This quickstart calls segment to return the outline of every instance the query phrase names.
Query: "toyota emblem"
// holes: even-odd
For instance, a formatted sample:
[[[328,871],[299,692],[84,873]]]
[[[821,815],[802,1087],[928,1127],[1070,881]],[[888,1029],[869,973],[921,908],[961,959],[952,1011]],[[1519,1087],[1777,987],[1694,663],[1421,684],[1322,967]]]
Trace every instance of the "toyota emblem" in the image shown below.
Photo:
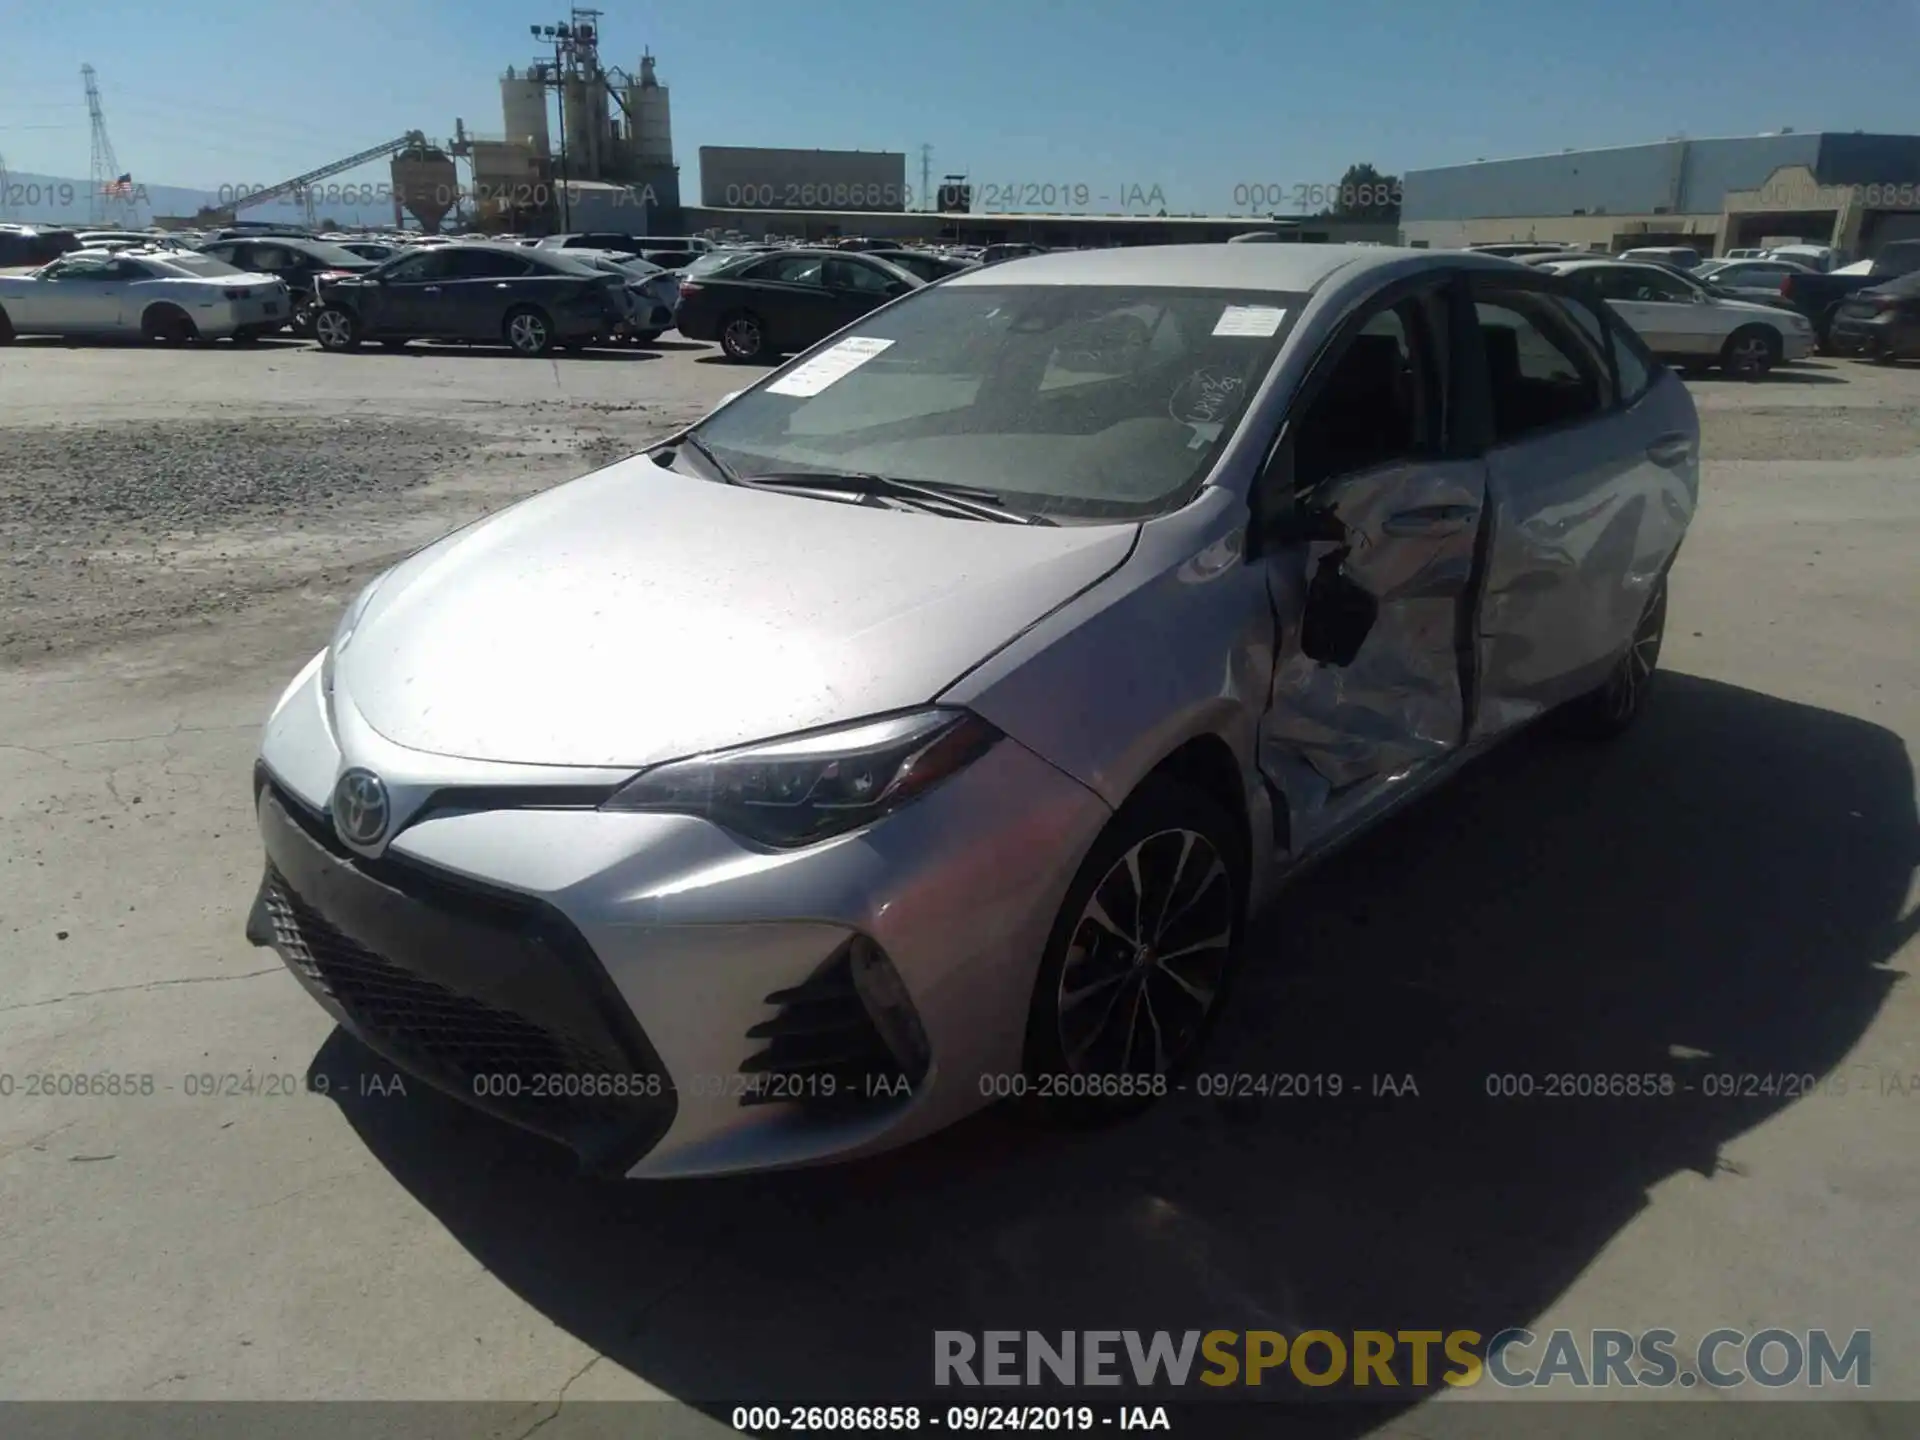
[[[333,792],[333,816],[335,828],[343,840],[355,846],[370,847],[378,844],[386,832],[390,817],[388,790],[378,776],[363,768],[349,768],[340,775]]]

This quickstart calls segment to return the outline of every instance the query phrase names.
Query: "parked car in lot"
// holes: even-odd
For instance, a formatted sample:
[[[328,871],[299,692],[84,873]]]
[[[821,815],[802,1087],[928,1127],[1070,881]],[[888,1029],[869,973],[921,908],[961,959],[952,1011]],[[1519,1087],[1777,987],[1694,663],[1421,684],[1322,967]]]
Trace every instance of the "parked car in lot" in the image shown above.
[[[1854,293],[1839,305],[1832,324],[1832,347],[1837,353],[1872,358],[1887,363],[1909,358],[1920,358],[1920,269]]]
[[[1900,241],[1885,246],[1864,270],[1849,266],[1847,273],[1819,273],[1790,275],[1781,282],[1780,295],[1812,321],[1821,350],[1832,350],[1832,327],[1842,303],[1857,292],[1870,289],[1920,269],[1920,241]]]
[[[72,231],[54,228],[22,226],[0,226],[0,271],[33,269],[50,263],[65,254],[81,248],[80,240]]]
[[[244,344],[284,327],[291,309],[287,286],[272,277],[243,273],[210,257],[188,252],[78,250],[28,274],[0,276],[0,344],[22,335],[144,339],[171,344],[227,338]]]
[[[403,246],[396,243],[347,239],[336,242],[340,248],[368,261],[376,263],[389,259],[400,252]]]
[[[339,1023],[393,1063],[470,1104],[572,1147],[589,1169],[636,1176],[684,1176],[852,1158],[924,1136],[1020,1086],[1070,1114],[1106,1116],[1152,1102],[1195,1062],[1229,985],[1249,918],[1291,877],[1539,718],[1597,738],[1621,733],[1644,711],[1667,619],[1667,574],[1698,499],[1698,423],[1689,393],[1606,307],[1561,277],[1459,252],[1222,244],[1051,254],[912,291],[647,451],[455,531],[369,584],[271,712],[252,791],[267,863],[247,927]]]
[[[892,248],[875,248],[863,252],[907,271],[928,284],[968,270],[978,268],[979,262],[929,251]]]
[[[576,348],[616,333],[627,317],[624,279],[558,253],[544,253],[515,246],[465,242],[405,253],[363,274],[321,280],[313,333],[324,349],[347,352],[369,339],[395,350],[418,338],[503,344],[521,356],[542,356],[555,347]]]
[[[617,276],[622,280],[628,309],[621,337],[638,344],[651,344],[673,325],[674,313],[678,303],[680,283],[678,275],[650,264],[636,256],[617,252],[571,249],[565,252],[568,258]]]
[[[1793,261],[1780,259],[1753,259],[1749,260],[1716,260],[1704,262],[1692,272],[1692,277],[1714,293],[1755,303],[1787,308],[1794,308],[1780,293],[1782,282],[1790,276],[1816,273],[1806,266]]]
[[[1665,266],[1602,260],[1578,260],[1540,267],[1592,288],[1626,321],[1657,356],[1685,367],[1717,366],[1742,378],[1759,378],[1782,362],[1803,359],[1815,347],[1812,326],[1797,312],[1719,297],[1689,276]]]
[[[1023,242],[1002,242],[985,246],[978,259],[982,265],[993,265],[1009,260],[1047,254],[1047,247]]]
[[[808,347],[879,306],[922,286],[923,281],[906,270],[864,254],[834,250],[793,248],[770,254],[746,257],[696,278],[682,279],[675,326],[688,339],[718,342],[729,359],[740,361],[765,360]]]
[[[1644,261],[1664,264],[1685,271],[1690,271],[1702,264],[1702,257],[1697,249],[1689,247],[1664,246],[1631,248],[1621,252],[1616,258],[1631,262]]]
[[[199,251],[242,270],[271,276],[282,281],[290,292],[293,309],[290,326],[297,335],[309,335],[317,306],[317,288],[320,281],[370,272],[377,263],[334,244],[291,236],[274,235],[223,239],[204,243]]]

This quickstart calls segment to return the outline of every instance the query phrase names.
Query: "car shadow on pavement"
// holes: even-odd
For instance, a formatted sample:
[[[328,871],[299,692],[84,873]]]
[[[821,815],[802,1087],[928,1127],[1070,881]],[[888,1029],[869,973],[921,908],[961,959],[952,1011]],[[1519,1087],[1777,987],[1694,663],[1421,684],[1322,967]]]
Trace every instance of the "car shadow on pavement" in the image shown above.
[[[1849,383],[1850,377],[1843,371],[1804,368],[1799,363],[1772,368],[1764,375],[1753,378],[1729,375],[1719,370],[1704,371],[1688,376],[1690,383],[1704,382],[1732,386],[1794,384],[1833,385]]]
[[[1920,854],[1910,759],[1897,735],[1867,722],[1684,674],[1666,674],[1634,733],[1608,748],[1539,735],[1518,740],[1306,877],[1249,935],[1246,969],[1202,1070],[1297,1077],[1295,1098],[1173,1096],[1141,1117],[1089,1131],[1051,1132],[995,1110],[887,1157],[810,1171],[652,1184],[577,1179],[565,1154],[413,1084],[408,1099],[364,1097],[342,1078],[391,1070],[340,1031],[314,1061],[372,1154],[496,1277],[558,1325],[660,1389],[717,1413],[737,1401],[1117,1401],[1131,1391],[936,1391],[931,1384],[934,1330],[1476,1329],[1485,1337],[1538,1316],[1648,1204],[1651,1186],[1688,1171],[1715,1188],[1760,1184],[1722,1158],[1728,1144],[1785,1105],[1884,1106],[1861,1072],[1848,1096],[1722,1095],[1745,1075],[1837,1073],[1889,993],[1909,882]],[[1362,1434],[1420,1395],[1402,1388],[1391,1402],[1317,1405],[1315,1433]],[[1591,1082],[1553,1077],[1629,1077],[1663,1095],[1582,1097]],[[1337,1394],[1278,1390],[1273,1374],[1252,1399]],[[1218,1399],[1196,1384],[1150,1398]]]

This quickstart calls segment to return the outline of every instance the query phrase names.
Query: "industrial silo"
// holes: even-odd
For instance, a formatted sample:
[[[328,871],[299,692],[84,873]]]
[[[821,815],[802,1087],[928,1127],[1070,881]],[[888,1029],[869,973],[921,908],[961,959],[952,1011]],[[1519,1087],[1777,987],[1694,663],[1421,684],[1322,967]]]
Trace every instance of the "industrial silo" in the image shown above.
[[[517,74],[510,67],[500,82],[505,142],[524,145],[535,159],[545,159],[551,154],[550,143],[547,85],[539,79]]]
[[[626,106],[630,116],[632,158],[641,167],[673,165],[673,153],[668,89],[657,82],[654,58],[648,53],[641,58],[639,79],[625,91]]]
[[[417,133],[408,146],[394,155],[391,165],[393,191],[402,206],[418,220],[424,233],[436,234],[445,215],[456,206],[460,198],[458,176],[453,159],[439,148],[429,144]]]

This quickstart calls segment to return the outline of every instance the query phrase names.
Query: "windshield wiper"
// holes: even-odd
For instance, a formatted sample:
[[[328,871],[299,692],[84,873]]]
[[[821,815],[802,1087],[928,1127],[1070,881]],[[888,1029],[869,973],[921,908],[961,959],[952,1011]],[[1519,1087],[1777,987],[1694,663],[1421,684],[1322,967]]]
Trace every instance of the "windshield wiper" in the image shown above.
[[[718,458],[707,444],[690,431],[680,436],[680,442],[689,446],[721,476],[727,483],[738,485],[746,482],[725,463]]]
[[[769,472],[742,477],[738,483],[769,488],[808,489],[891,498],[945,506],[971,517],[1005,523],[1051,526],[1057,523],[1043,515],[1014,510],[994,491],[965,485],[909,480],[863,471],[823,471],[815,472]]]

